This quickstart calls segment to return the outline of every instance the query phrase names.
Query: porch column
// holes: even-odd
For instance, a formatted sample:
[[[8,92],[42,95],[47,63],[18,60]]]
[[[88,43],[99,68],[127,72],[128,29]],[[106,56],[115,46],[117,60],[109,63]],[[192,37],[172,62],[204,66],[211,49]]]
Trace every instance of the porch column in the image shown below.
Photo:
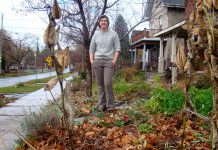
[[[176,35],[174,32],[172,35],[172,45],[171,60],[172,64],[173,62],[172,73],[172,84],[175,84],[176,83],[177,71],[177,67],[174,66],[175,63],[176,65]]]
[[[134,65],[136,63],[137,59],[137,51],[135,47],[134,52]]]
[[[146,50],[147,48],[145,43],[144,45],[142,57],[143,67],[142,65],[142,70],[146,70],[146,68],[145,68],[147,63],[146,60]]]
[[[163,39],[161,36],[160,40],[160,44],[159,57],[158,69],[158,73],[164,73],[164,54],[163,50],[164,52],[163,45]]]

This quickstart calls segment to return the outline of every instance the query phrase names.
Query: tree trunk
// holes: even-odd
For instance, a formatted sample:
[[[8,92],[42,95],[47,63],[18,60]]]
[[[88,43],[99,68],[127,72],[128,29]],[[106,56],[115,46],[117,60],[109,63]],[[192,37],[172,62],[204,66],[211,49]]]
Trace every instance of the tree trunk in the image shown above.
[[[89,47],[87,46],[85,47],[86,53],[86,59],[87,73],[87,82],[86,91],[86,95],[90,97],[92,96],[92,67],[90,62],[89,53]]]
[[[211,126],[212,142],[212,149],[213,149],[217,150],[218,148],[218,69],[217,71],[218,65],[218,58],[216,56],[212,55],[211,56],[211,75],[213,90],[213,108],[211,118]]]
[[[17,63],[18,70],[17,68],[17,71],[19,75],[20,73],[20,63]]]

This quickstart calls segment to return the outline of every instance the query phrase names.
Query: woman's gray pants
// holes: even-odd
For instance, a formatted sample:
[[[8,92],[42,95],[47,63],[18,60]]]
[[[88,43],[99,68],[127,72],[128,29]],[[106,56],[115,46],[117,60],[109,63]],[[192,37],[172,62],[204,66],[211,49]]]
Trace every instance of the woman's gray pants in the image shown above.
[[[114,66],[111,59],[95,59],[93,63],[93,67],[97,81],[99,90],[99,99],[98,106],[102,107],[106,107],[109,108],[114,107],[114,99],[113,82],[113,78]]]

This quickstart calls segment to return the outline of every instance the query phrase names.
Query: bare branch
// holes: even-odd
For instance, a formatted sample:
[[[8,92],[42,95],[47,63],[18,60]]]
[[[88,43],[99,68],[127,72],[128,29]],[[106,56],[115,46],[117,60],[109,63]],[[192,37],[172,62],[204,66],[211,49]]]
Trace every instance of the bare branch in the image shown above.
[[[107,9],[113,7],[116,3],[120,1],[121,0],[116,0],[114,3],[109,6],[107,6]]]

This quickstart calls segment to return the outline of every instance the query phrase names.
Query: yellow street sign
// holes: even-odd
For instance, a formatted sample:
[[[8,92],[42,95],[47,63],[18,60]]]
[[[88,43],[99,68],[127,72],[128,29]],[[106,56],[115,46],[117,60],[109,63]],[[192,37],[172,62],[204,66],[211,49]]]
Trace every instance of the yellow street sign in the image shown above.
[[[48,65],[50,68],[52,65],[52,63],[49,62]]]
[[[52,61],[51,56],[48,56],[46,59],[47,64],[48,63],[51,63]]]

